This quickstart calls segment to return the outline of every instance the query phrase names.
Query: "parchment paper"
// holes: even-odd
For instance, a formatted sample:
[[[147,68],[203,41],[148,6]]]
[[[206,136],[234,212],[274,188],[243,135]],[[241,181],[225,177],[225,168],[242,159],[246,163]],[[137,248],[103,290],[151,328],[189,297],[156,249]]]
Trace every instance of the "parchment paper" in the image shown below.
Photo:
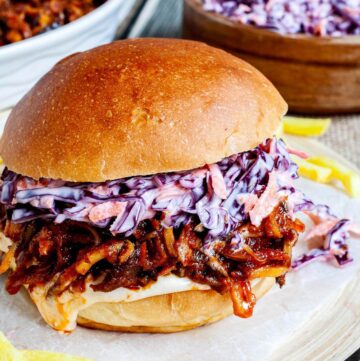
[[[215,324],[190,331],[170,335],[126,334],[88,330],[78,327],[72,335],[60,335],[47,326],[42,320],[34,306],[29,301],[25,292],[12,296],[7,295],[3,288],[4,276],[0,281],[0,304],[1,310],[0,329],[18,348],[43,349],[70,353],[92,358],[98,361],[181,360],[267,360],[273,351],[317,312],[321,312],[321,307],[340,295],[342,290],[356,275],[360,268],[360,240],[351,240],[351,253],[355,260],[351,265],[341,269],[327,263],[315,263],[287,276],[286,286],[280,290],[276,287],[256,304],[254,317],[245,320],[235,317],[230,317]],[[342,192],[331,187],[317,184],[309,181],[301,180],[298,185],[318,203],[326,201],[339,216],[350,217],[360,223],[360,200],[350,199]],[[306,248],[302,241],[296,247],[296,253],[300,253]]]

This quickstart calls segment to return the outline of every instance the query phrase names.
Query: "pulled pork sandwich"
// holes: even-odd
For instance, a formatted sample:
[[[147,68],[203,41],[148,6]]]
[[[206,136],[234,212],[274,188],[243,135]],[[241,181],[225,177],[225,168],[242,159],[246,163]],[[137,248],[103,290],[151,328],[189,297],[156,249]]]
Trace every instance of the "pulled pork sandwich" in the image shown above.
[[[5,289],[15,295],[24,285],[47,323],[58,331],[72,331],[78,323],[89,327],[134,332],[172,332],[184,330],[218,320],[232,313],[241,317],[251,317],[256,300],[272,286],[275,280],[282,285],[286,273],[291,266],[291,250],[304,226],[294,215],[300,208],[313,209],[313,204],[296,191],[293,185],[297,170],[284,143],[272,136],[288,106],[269,81],[250,65],[222,51],[197,42],[165,39],[138,39],[117,42],[65,58],[40,80],[13,110],[7,122],[0,146],[5,168],[2,174],[0,201],[1,209],[0,273],[9,270]]]

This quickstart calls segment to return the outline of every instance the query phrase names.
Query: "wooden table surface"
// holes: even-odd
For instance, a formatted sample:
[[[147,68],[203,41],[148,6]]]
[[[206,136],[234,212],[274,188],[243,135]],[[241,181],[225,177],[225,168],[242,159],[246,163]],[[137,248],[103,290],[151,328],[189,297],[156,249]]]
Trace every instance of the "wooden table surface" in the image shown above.
[[[182,0],[137,0],[131,13],[119,29],[118,34],[118,39],[141,37],[161,37],[176,38],[181,37],[182,9]],[[320,140],[337,151],[345,157],[360,167],[360,148],[359,144],[360,138],[360,115],[340,116],[333,117],[333,123],[327,134],[323,136]],[[360,361],[360,349],[359,351],[345,361]]]

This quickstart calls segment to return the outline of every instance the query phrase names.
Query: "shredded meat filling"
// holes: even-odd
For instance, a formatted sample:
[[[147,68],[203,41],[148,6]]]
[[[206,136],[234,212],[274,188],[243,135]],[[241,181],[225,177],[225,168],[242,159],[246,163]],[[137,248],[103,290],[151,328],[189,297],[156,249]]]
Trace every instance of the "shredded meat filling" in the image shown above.
[[[205,242],[203,228],[193,220],[181,229],[163,228],[159,215],[150,221],[143,221],[129,238],[114,237],[105,230],[78,222],[68,221],[61,224],[55,224],[49,221],[39,220],[21,224],[12,224],[8,219],[2,223],[2,232],[14,241],[13,251],[16,267],[11,271],[6,284],[7,291],[11,294],[16,294],[23,285],[31,289],[37,286],[51,285],[49,294],[58,296],[67,290],[74,292],[84,292],[86,282],[90,282],[94,291],[108,292],[121,287],[132,289],[138,289],[156,281],[159,276],[173,273],[181,277],[187,277],[196,282],[208,285],[213,289],[222,294],[229,292],[233,301],[235,314],[245,318],[251,316],[255,298],[251,291],[250,280],[265,276],[277,277],[283,283],[285,274],[291,263],[291,249],[297,239],[298,233],[303,231],[304,225],[298,220],[292,220],[287,214],[284,205],[280,205],[257,227],[250,224],[240,224],[228,237],[210,242],[210,246]],[[0,269],[5,272],[4,260],[7,256],[3,256]]]

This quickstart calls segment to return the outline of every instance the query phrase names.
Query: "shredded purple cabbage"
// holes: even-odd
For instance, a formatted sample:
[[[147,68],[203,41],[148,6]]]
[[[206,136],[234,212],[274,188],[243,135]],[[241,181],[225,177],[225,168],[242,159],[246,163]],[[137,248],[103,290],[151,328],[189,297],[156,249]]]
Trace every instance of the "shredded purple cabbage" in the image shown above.
[[[360,0],[249,0],[203,0],[203,5],[205,10],[226,16],[233,20],[246,24],[279,32],[283,34],[305,34],[319,36],[331,36],[360,35]]]
[[[334,260],[338,266],[343,266],[347,264],[353,260],[349,255],[347,240],[349,237],[349,233],[347,227],[350,221],[346,219],[343,219],[338,221],[332,229],[328,233],[325,238],[324,246],[321,248],[315,248],[311,250],[305,254],[299,257],[292,262],[292,269],[296,270],[312,262],[321,260],[326,261],[330,261]]]
[[[51,218],[56,223],[60,223],[67,219],[92,223],[99,227],[107,228],[114,234],[130,235],[142,220],[151,219],[155,212],[162,212],[166,215],[162,223],[167,227],[179,227],[186,223],[192,215],[197,215],[201,223],[208,231],[208,238],[227,235],[240,222],[246,220],[248,216],[244,210],[244,206],[238,202],[238,194],[251,193],[259,195],[265,190],[270,172],[276,171],[290,178],[297,178],[297,166],[290,158],[283,141],[269,140],[250,151],[226,158],[216,164],[219,168],[228,194],[226,199],[221,199],[213,188],[214,179],[208,166],[186,172],[157,174],[153,176],[141,176],[115,180],[101,183],[74,183],[57,180],[41,179],[37,181],[17,174],[8,170],[4,171],[2,177],[3,182],[0,194],[0,201],[10,207],[12,214],[12,222],[19,223],[39,218]],[[106,202],[126,202],[126,210],[118,216],[94,222],[89,218],[91,208]]]
[[[162,212],[164,216],[162,222],[164,226],[177,228],[182,226],[195,216],[207,232],[204,247],[211,246],[213,240],[227,235],[236,228],[239,222],[249,221],[250,215],[245,210],[244,195],[255,195],[260,202],[261,196],[270,184],[270,174],[276,174],[276,194],[281,194],[283,200],[287,202],[290,214],[298,212],[313,212],[325,219],[335,219],[327,206],[317,206],[293,187],[293,180],[297,178],[297,165],[292,161],[283,141],[274,138],[267,140],[252,150],[231,156],[212,165],[188,171],[158,174],[149,176],[140,176],[97,183],[79,183],[48,179],[35,180],[15,173],[7,169],[2,172],[0,190],[0,202],[5,205],[13,223],[22,223],[37,219],[49,219],[57,223],[67,220],[86,222],[105,229],[115,235],[119,234],[127,237],[132,234],[141,221],[153,218],[156,212]],[[345,228],[347,220],[341,220],[329,234],[323,249],[313,250],[305,256],[294,261],[293,269],[316,259],[334,257],[340,266],[351,260],[348,254],[346,242],[349,235]],[[225,196],[221,193],[222,188],[226,192]]]

